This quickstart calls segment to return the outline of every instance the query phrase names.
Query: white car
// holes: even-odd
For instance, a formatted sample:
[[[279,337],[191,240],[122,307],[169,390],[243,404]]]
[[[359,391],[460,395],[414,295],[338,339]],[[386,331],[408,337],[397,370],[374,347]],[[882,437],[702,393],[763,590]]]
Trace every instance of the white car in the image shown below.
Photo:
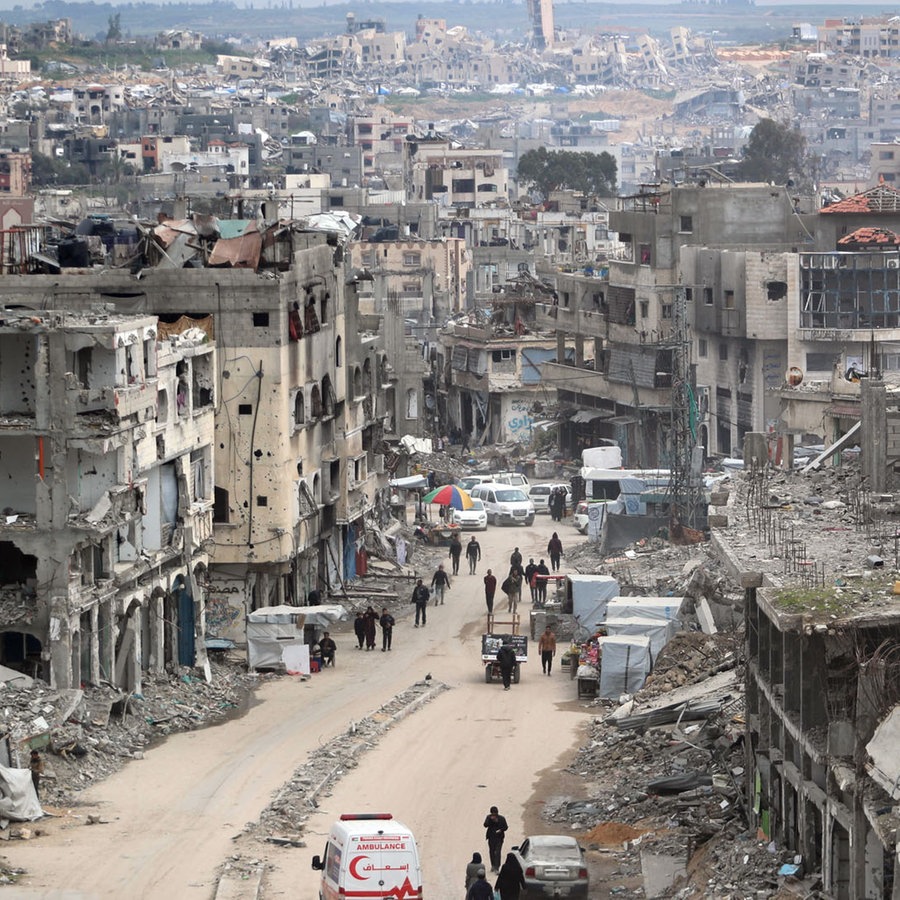
[[[452,516],[452,522],[464,529],[486,530],[487,526],[487,513],[484,504],[481,499],[472,499],[472,508],[460,510],[454,509]]]
[[[523,524],[529,526],[533,525],[535,514],[535,508],[522,489],[503,484],[490,483],[480,485],[473,489],[471,493],[472,498],[483,501],[488,518],[489,524]]]
[[[536,513],[549,513],[549,499],[552,489],[562,487],[566,492],[566,507],[567,511],[571,507],[572,495],[570,486],[564,483],[541,483],[530,486],[527,493],[535,508]]]

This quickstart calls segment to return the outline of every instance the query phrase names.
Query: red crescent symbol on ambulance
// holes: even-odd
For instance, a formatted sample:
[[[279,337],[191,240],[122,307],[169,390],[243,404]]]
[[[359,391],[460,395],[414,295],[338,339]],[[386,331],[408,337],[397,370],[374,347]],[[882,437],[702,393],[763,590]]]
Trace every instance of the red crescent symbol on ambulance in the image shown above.
[[[360,874],[357,870],[357,865],[363,861],[368,860],[368,856],[362,855],[353,858],[350,862],[348,868],[350,875],[357,880],[367,880],[368,876]]]

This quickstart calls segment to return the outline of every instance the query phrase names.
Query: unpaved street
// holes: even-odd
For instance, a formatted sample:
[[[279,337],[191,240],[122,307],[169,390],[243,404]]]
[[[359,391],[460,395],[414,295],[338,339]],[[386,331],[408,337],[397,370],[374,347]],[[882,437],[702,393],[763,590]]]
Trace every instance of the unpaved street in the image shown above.
[[[401,609],[391,654],[358,652],[351,636],[339,636],[337,667],[303,682],[285,677],[262,687],[252,708],[241,718],[201,731],[174,736],[101,784],[82,792],[75,814],[36,823],[44,834],[32,841],[7,844],[9,862],[30,872],[14,890],[17,897],[67,898],[136,897],[155,898],[212,897],[217,867],[233,852],[251,853],[274,864],[265,885],[266,897],[316,898],[318,878],[309,868],[311,855],[321,852],[329,823],[343,811],[378,809],[391,812],[413,828],[421,845],[426,886],[431,898],[460,897],[463,868],[475,849],[487,856],[481,823],[490,805],[498,805],[510,821],[510,846],[523,834],[523,819],[541,771],[554,767],[576,742],[587,713],[573,702],[573,685],[558,672],[545,679],[533,647],[520,684],[506,693],[499,684],[485,685],[479,656],[484,607],[481,577],[488,566],[505,572],[512,547],[518,543],[525,558],[544,555],[551,531],[559,530],[565,546],[580,540],[569,525],[560,527],[542,515],[533,528],[492,528],[479,536],[485,556],[474,578],[463,563],[444,607],[430,607],[427,628],[413,629],[406,605]],[[306,849],[284,849],[234,838],[254,819],[296,767],[346,728],[428,673],[452,688],[390,731],[339,783],[309,823]],[[87,813],[100,813],[107,824],[85,825]]]

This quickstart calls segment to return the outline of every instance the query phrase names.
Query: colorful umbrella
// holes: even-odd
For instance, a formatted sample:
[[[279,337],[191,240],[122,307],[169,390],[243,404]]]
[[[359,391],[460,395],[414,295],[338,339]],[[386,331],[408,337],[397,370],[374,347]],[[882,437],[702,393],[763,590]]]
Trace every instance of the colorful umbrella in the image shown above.
[[[424,496],[423,501],[430,504],[436,504],[449,507],[460,510],[472,508],[473,504],[472,500],[469,494],[455,485],[444,485],[431,491]]]

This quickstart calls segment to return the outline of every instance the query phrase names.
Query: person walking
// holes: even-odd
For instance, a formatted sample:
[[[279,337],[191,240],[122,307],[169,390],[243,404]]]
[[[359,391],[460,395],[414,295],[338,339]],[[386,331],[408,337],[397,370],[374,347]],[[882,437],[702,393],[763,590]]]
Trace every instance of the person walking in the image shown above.
[[[510,567],[515,569],[521,571],[523,557],[520,552],[518,547],[515,547],[513,552],[510,557]]]
[[[477,562],[481,560],[481,546],[473,534],[466,548],[466,556],[469,566],[469,574],[475,574]]]
[[[32,749],[30,755],[30,763],[31,777],[37,798],[40,799],[40,784],[41,778],[44,773],[44,763],[38,750]]]
[[[505,691],[509,691],[512,677],[516,664],[516,654],[510,643],[504,643],[497,652],[496,658],[500,668],[502,681]]]
[[[486,838],[489,849],[489,856],[491,864],[491,871],[495,873],[499,872],[501,861],[501,851],[508,825],[507,820],[499,812],[498,807],[492,806],[483,823],[486,833]]]
[[[488,615],[492,615],[493,609],[494,598],[497,585],[497,578],[492,574],[492,570],[488,569],[486,574],[483,580],[485,588],[485,599]]]
[[[455,532],[451,538],[448,555],[452,562],[452,573],[454,576],[459,574],[459,566],[462,553],[462,546],[459,534]]]
[[[517,606],[521,596],[522,576],[519,570],[512,568],[508,577],[504,583],[505,585],[504,589],[507,594],[508,602],[508,607],[507,612],[515,614],[517,611]]]
[[[376,648],[376,628],[379,617],[374,609],[370,604],[363,616],[365,627],[364,631],[365,635],[366,649],[368,651]]]
[[[563,548],[562,543],[556,531],[554,532],[548,544],[547,551],[551,561],[551,567],[554,572],[559,571],[560,565],[560,559],[563,554]]]
[[[540,559],[539,563],[535,570],[534,574],[537,592],[537,602],[542,605],[546,604],[547,592],[547,580],[546,576],[550,576],[550,572],[545,563],[544,559]]]
[[[423,628],[426,624],[427,610],[430,593],[428,587],[424,585],[423,580],[419,578],[413,592],[411,602],[415,604],[415,627],[418,628],[420,623],[420,617]]]
[[[387,608],[383,608],[379,621],[380,626],[382,630],[382,653],[391,650],[392,640],[392,633],[395,623],[395,619],[389,612]]]
[[[519,900],[521,891],[526,888],[523,870],[514,853],[508,853],[495,883],[495,889],[500,893],[500,900]]]
[[[467,891],[476,880],[479,870],[484,874],[485,870],[481,854],[475,851],[472,856],[472,860],[467,864],[466,871],[466,876],[465,887]]]
[[[494,900],[494,890],[486,879],[486,872],[483,866],[477,870],[475,879],[468,889],[466,895],[466,900]]]
[[[434,594],[434,605],[444,605],[445,593],[450,587],[450,579],[444,568],[443,564],[440,564],[434,574],[432,580],[431,584]]]
[[[356,612],[356,617],[354,623],[354,631],[358,644],[358,649],[362,650],[365,640],[365,621],[362,610]]]
[[[550,677],[552,667],[552,662],[556,652],[556,639],[554,634],[550,625],[547,625],[544,632],[540,636],[538,648],[540,655],[543,673]]]
[[[535,571],[537,567],[533,558],[529,558],[529,563],[525,568],[524,573],[525,583],[529,586],[531,599],[531,602],[534,603],[536,598],[536,587],[533,578]]]

